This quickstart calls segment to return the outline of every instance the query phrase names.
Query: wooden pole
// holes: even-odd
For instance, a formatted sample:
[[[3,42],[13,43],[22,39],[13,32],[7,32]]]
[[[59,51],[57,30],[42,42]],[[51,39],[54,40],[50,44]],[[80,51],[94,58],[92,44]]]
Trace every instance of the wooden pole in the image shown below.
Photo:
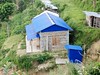
[[[46,38],[46,49],[48,52],[48,35]]]

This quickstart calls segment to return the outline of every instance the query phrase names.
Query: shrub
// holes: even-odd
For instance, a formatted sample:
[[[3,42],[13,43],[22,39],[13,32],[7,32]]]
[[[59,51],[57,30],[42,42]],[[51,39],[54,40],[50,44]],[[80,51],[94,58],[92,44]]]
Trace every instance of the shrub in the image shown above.
[[[0,50],[0,61],[4,58],[9,51],[11,49],[4,49]]]
[[[35,66],[37,66],[32,63],[38,62],[38,64],[40,64],[46,61],[47,60],[52,58],[52,56],[51,55],[47,53],[42,53],[44,54],[31,55],[24,55],[20,57],[18,57],[18,63],[17,64],[20,69],[25,69],[27,71]]]
[[[11,49],[4,49],[0,50],[0,55],[5,55],[7,53],[9,53],[7,52]]]
[[[70,75],[79,75],[77,70],[76,69],[73,64],[69,63],[68,65],[67,63],[69,74]]]
[[[35,1],[34,5],[35,3],[36,8],[40,8],[44,7],[44,4],[39,0],[35,0],[34,3]]]
[[[19,0],[17,6],[19,7],[16,9],[19,9],[17,10],[21,12],[26,9],[26,5],[24,1],[25,0]]]
[[[14,4],[10,3],[3,3],[5,4],[0,4],[0,20],[4,21],[5,19],[9,19],[9,16],[13,13],[14,9]]]
[[[86,73],[85,75],[100,75],[100,63],[99,62],[97,63],[93,63],[87,66],[85,72],[86,70],[85,74]]]
[[[22,69],[25,69],[27,71],[32,68],[32,59],[29,55],[25,55],[18,58],[18,67]]]
[[[14,62],[16,58],[16,51],[14,50],[10,50],[8,56],[8,62]]]
[[[26,49],[26,45],[25,44],[21,44],[21,49]]]
[[[46,53],[45,54],[41,54],[37,56],[37,59],[36,59],[39,64],[40,64],[46,61],[47,60],[52,58],[52,56],[50,54]]]

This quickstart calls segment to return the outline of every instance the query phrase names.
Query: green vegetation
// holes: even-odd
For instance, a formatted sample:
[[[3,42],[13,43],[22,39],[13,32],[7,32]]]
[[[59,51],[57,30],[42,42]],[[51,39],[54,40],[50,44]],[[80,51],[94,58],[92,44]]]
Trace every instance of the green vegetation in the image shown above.
[[[0,61],[4,58],[9,51],[11,49],[4,49],[0,50]]]
[[[29,71],[29,70],[37,67],[37,65],[44,63],[50,59],[54,58],[48,53],[39,54],[35,55],[25,55],[20,57],[16,55],[16,52],[18,48],[18,44],[21,43],[21,49],[25,49],[25,37],[26,33],[25,30],[25,26],[31,23],[31,19],[35,16],[42,12],[41,8],[45,6],[39,1],[41,0],[35,0],[33,3],[33,0],[1,0],[0,3],[0,67],[4,67],[5,73],[6,75],[9,69],[14,65],[16,65],[17,69],[18,70],[22,70]],[[52,0],[54,3],[59,9],[59,13],[61,18],[62,18],[72,27],[74,31],[71,32],[70,39],[70,44],[74,44],[84,46],[86,50],[90,47],[93,42],[100,40],[100,29],[96,28],[92,28],[87,26],[85,19],[85,15],[83,13],[84,10],[91,11],[95,11],[100,12],[100,5],[99,7],[100,1],[98,0]],[[50,71],[50,75],[67,75],[78,75],[76,70],[73,65],[69,64],[64,67],[63,66],[59,66],[55,69],[57,69],[55,72],[51,70]],[[100,73],[100,64],[97,63],[93,65],[92,64],[87,67],[86,68],[84,73],[86,73],[83,75],[92,75],[90,74],[99,75]],[[66,55],[66,53],[61,53],[57,55],[60,56],[65,57]],[[52,68],[51,66],[50,69],[55,67],[55,63]],[[16,71],[15,74],[16,75],[17,75]],[[46,69],[47,70],[50,68]]]
[[[79,75],[73,64],[68,63],[65,65],[57,65],[57,68],[53,69],[55,70],[50,70],[49,75]]]
[[[68,68],[69,75],[79,75],[78,72],[74,66],[74,64],[70,63],[67,64]]]
[[[100,5],[99,7],[100,1],[98,0],[73,0],[73,1],[77,6],[81,6],[79,7],[84,10],[93,11],[100,12]]]
[[[37,0],[33,3],[30,4],[29,0],[28,2],[24,0],[23,0],[26,5],[26,8],[24,8],[23,11],[21,11],[21,12],[17,10],[17,9],[16,7],[13,13],[11,12],[13,15],[10,14],[8,16],[10,15],[9,19],[10,20],[6,22],[4,21],[0,21],[0,47],[1,49],[2,45],[6,39],[8,35],[8,31],[9,32],[9,36],[21,34],[21,35],[25,36],[25,26],[31,23],[31,19],[38,14],[42,12],[41,7],[45,6],[38,0]],[[21,8],[19,9],[23,9],[21,7],[22,6],[19,6],[18,6],[18,4],[16,2],[12,3],[16,5],[19,7]],[[2,4],[7,4],[5,2]],[[18,37],[14,38],[17,39],[17,38]],[[22,39],[20,38],[19,38],[20,40]],[[7,28],[8,25],[8,30]]]
[[[18,58],[18,67],[21,69],[25,69],[27,72],[30,68],[31,69],[36,66],[37,66],[37,65],[33,63],[41,64],[48,60],[53,58],[52,55],[51,55],[48,53],[42,53],[44,54],[31,55],[26,55],[19,57]]]
[[[8,50],[5,55],[1,55],[0,57],[2,57],[0,60],[1,60],[0,65],[0,67],[2,67],[8,63],[9,62],[15,63],[17,58],[16,53],[16,51],[14,50],[9,49],[11,50],[9,50],[8,48],[9,52]]]
[[[18,48],[18,46],[21,42],[21,49],[25,49],[25,26],[30,23],[31,23],[31,19],[38,14],[42,12],[41,8],[45,6],[39,1],[41,0],[37,0],[34,2],[31,0],[30,1],[24,0],[2,0],[4,1],[0,1],[0,68],[7,64],[7,63],[11,63],[10,62],[14,64],[16,64],[17,67],[18,63],[18,62],[21,58],[16,55],[16,51]],[[24,67],[27,71],[29,68],[26,68],[29,67],[31,66],[31,62],[30,64],[28,63],[30,62],[24,62],[24,66]],[[25,64],[29,64],[30,65],[26,66]],[[22,69],[23,67],[23,63],[21,67]],[[43,60],[40,61],[44,62]],[[27,58],[26,58],[27,60],[29,59]],[[8,35],[9,32],[9,37]],[[18,68],[20,68],[19,66]],[[5,68],[6,70],[6,67]]]
[[[88,9],[91,9],[92,12],[92,8],[89,6],[91,8],[86,9],[85,8],[85,7],[85,5],[81,6],[80,6],[82,2],[81,0],[60,0],[62,1],[58,0],[51,0],[55,3],[54,4],[58,6],[60,12],[60,16],[72,27],[74,31],[71,32],[70,39],[70,44],[74,44],[83,46],[87,46],[86,47],[85,49],[87,50],[91,45],[92,44],[94,43],[92,42],[98,41],[100,38],[100,32],[99,34],[100,30],[100,29],[96,28],[92,28],[88,26],[87,25],[85,20],[85,16],[83,12],[84,10],[85,9],[86,10],[88,11]],[[85,1],[89,1],[91,3],[89,0],[85,0]],[[100,7],[98,6],[97,6],[98,8]],[[83,6],[84,7],[84,9],[83,9]],[[100,2],[99,0],[98,2]]]
[[[10,49],[14,47],[15,46],[17,47],[15,48],[16,50],[19,43],[20,43],[23,38],[23,36],[21,35],[15,35],[13,36],[9,36],[11,37],[7,38],[2,47],[4,49],[8,49],[9,48]]]
[[[18,58],[18,67],[21,69],[26,69],[27,71],[32,68],[32,58],[28,55],[24,55],[26,56],[22,56]]]
[[[85,47],[85,51],[86,50],[95,42],[99,40],[100,40],[100,29],[98,28],[92,28],[88,26],[85,19],[85,15],[84,15],[83,11],[95,11],[100,12],[100,5],[99,7],[100,2],[99,0],[95,0],[96,1],[96,6],[94,9],[92,2],[93,1],[95,1],[93,0],[51,0],[53,1],[55,5],[57,5],[59,9],[60,15],[66,22],[67,23],[72,27],[74,31],[71,32],[70,37],[70,44],[80,45],[84,47],[83,48]],[[92,64],[90,64],[85,65],[90,67],[88,68],[86,67],[88,70],[87,72],[87,69],[84,73],[84,75],[93,75],[91,74],[97,75],[95,74],[99,75],[100,74],[100,70],[97,69],[99,69],[99,65],[96,65],[96,69],[95,67],[94,69]],[[69,75],[72,74],[72,75],[76,73],[72,73],[75,72],[76,72],[74,68],[71,68],[71,64],[69,67],[70,67],[69,70],[70,68],[69,72],[71,72]],[[90,65],[91,65],[91,67],[89,66]]]
[[[45,55],[42,54],[38,55],[37,58],[37,62],[40,64],[46,61],[47,61],[47,60],[52,58],[52,56],[51,56],[47,53],[43,54]]]
[[[5,4],[1,3],[0,4],[0,21],[4,21],[6,18],[8,20],[10,15],[13,13],[14,9],[14,4],[10,3],[3,3]]]
[[[100,63],[98,62],[93,62],[95,63],[91,63],[91,64],[86,66],[85,70],[84,75],[100,75]]]

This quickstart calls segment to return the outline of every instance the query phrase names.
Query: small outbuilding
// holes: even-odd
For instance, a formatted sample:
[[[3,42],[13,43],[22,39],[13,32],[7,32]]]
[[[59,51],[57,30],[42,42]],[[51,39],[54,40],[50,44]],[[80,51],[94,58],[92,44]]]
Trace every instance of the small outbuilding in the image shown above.
[[[68,49],[68,58],[70,62],[75,63],[81,63],[82,61],[83,56],[82,53],[82,48],[80,46],[72,45],[66,45],[65,47],[67,51]]]
[[[47,10],[58,14],[58,7],[57,7],[49,0],[41,0],[42,2],[42,4],[43,2],[45,6],[45,10]]]
[[[73,30],[72,29],[67,23],[55,14],[49,11],[44,11],[44,12],[39,15],[38,15],[32,19],[32,23],[26,26],[26,51],[27,53],[32,52],[45,51],[43,50],[51,51],[60,50],[64,50],[64,46],[67,44],[69,44],[69,31]]]
[[[95,12],[82,11],[86,14],[86,20],[89,26],[92,27],[100,28],[100,14]]]

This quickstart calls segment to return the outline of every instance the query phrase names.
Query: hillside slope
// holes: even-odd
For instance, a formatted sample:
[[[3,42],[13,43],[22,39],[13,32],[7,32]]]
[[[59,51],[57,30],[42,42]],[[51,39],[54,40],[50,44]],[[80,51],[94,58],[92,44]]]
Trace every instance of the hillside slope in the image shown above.
[[[55,5],[59,8],[59,12],[60,16],[61,17],[72,27],[74,31],[71,32],[70,37],[70,44],[80,45],[86,50],[88,50],[89,54],[91,50],[95,52],[93,53],[96,53],[96,50],[100,50],[100,46],[99,42],[100,38],[100,29],[88,27],[85,20],[85,15],[83,13],[84,10],[98,11],[99,10],[99,6],[98,3],[100,3],[100,1],[98,0],[97,1],[97,3],[96,10],[94,10],[91,4],[90,0],[52,0]],[[5,22],[1,22],[0,27],[0,67],[4,67],[4,65],[6,65],[8,69],[9,65],[9,63],[13,65],[11,66],[15,66],[16,63],[18,67],[18,56],[16,54],[17,48],[19,43],[23,40],[24,40],[22,45],[25,45],[25,37],[26,33],[25,30],[25,26],[30,23],[31,23],[31,19],[35,16],[42,12],[41,8],[44,6],[40,3],[38,2],[35,4],[29,5],[26,9],[21,12],[15,13],[12,17],[9,23],[10,27],[10,37],[7,37],[6,28],[7,23]],[[57,68],[57,74],[64,75],[66,75],[65,70],[64,70],[60,67],[63,70],[59,70],[59,68]],[[52,72],[51,70],[50,75],[55,74],[56,74],[53,70]],[[20,74],[21,72],[21,70],[19,68],[17,70]],[[81,1],[85,1],[85,3],[83,2]],[[30,63],[29,61],[28,64]],[[27,74],[22,74],[25,75]],[[35,0],[37,1],[39,0]],[[90,5],[89,3],[90,1]],[[2,50],[1,48],[2,46]],[[40,59],[42,59],[41,57]],[[95,42],[97,43],[94,43]],[[33,74],[33,71],[32,72]]]
[[[59,8],[60,16],[72,27],[74,31],[72,33],[71,31],[70,40],[70,44],[74,44],[78,45],[85,46],[86,51],[90,46],[91,46],[93,42],[98,41],[100,38],[100,29],[98,28],[94,28],[88,27],[86,22],[84,13],[83,12],[84,10],[89,11],[89,10],[93,11],[91,7],[89,8],[88,6],[88,9],[82,8],[86,6],[83,5],[82,7],[82,2],[79,0],[52,0],[56,6],[57,5]],[[86,5],[89,6],[91,5]],[[79,3],[80,1],[80,5]],[[99,7],[98,5],[97,7]]]

